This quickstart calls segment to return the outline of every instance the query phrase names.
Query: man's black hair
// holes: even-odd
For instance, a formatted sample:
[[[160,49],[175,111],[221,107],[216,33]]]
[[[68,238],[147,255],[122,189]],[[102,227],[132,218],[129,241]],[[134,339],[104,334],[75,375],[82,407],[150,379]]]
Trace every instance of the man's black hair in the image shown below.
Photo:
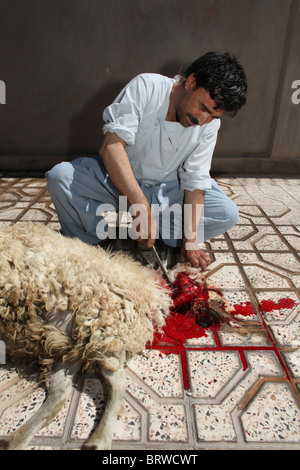
[[[224,111],[230,116],[234,116],[237,112],[246,102],[246,95],[248,87],[245,71],[235,56],[227,52],[223,53],[219,52],[208,52],[195,61],[186,69],[185,74],[186,78],[194,73],[196,80],[196,88],[203,88],[209,93],[211,98],[215,101],[217,105],[216,109]]]

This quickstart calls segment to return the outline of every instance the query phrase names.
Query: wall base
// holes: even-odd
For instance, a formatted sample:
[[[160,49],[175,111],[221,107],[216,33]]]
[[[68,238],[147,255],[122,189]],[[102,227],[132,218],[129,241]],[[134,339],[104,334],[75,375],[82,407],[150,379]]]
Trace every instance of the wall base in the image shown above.
[[[235,174],[246,175],[275,176],[282,177],[287,176],[296,178],[300,177],[300,158],[297,160],[290,160],[286,159],[278,160],[267,158],[235,157],[237,158],[223,157],[214,157],[212,167],[212,176],[226,174],[237,175]],[[0,170],[12,172],[22,171],[31,172],[43,172],[48,170],[58,163],[65,161],[70,161],[82,155],[83,154],[70,154],[64,155],[60,154],[50,155],[38,155],[13,154],[9,155],[0,155]],[[95,157],[95,154],[85,154],[85,156]]]

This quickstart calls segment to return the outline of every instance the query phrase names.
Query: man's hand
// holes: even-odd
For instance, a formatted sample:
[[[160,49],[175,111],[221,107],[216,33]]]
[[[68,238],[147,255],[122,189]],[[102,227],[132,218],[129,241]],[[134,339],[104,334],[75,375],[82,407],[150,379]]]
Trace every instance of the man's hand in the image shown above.
[[[136,204],[130,207],[133,218],[132,230],[133,232],[133,239],[136,235],[139,243],[144,243],[147,248],[152,248],[155,244],[157,229],[157,224],[150,207],[142,204]]]
[[[185,218],[184,223],[184,235],[181,253],[181,263],[190,262],[193,268],[199,268],[203,271],[205,271],[211,262],[209,255],[199,248],[197,241],[200,221],[203,209],[205,193],[200,190],[196,190],[192,191],[185,191],[185,210],[184,214]],[[186,210],[187,207],[190,210]]]
[[[193,268],[200,268],[204,272],[211,263],[211,259],[209,255],[198,247],[197,243],[192,244],[191,242],[184,239],[183,244],[181,251],[181,263],[190,262]]]

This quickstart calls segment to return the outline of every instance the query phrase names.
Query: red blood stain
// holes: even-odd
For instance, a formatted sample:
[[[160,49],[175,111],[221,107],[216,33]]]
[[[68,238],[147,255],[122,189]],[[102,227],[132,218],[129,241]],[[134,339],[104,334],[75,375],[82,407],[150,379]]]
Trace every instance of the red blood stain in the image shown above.
[[[215,321],[211,321],[210,317],[209,300],[209,293],[205,282],[201,283],[192,278],[185,272],[179,272],[173,284],[172,298],[173,302],[171,309],[171,315],[167,318],[166,323],[162,333],[155,333],[152,347],[167,346],[172,346],[183,347],[187,339],[193,339],[207,336],[205,329],[201,325],[200,321],[210,320],[211,326],[215,325]]]
[[[179,313],[175,313],[166,320],[166,324],[163,329],[163,334],[155,333],[154,342],[151,346],[167,345],[165,346],[172,345],[179,346],[184,345],[185,341],[188,339],[198,338],[207,336],[204,329],[195,323],[195,318],[186,316]]]
[[[151,346],[154,348],[161,346],[184,346],[186,339],[195,339],[208,336],[205,331],[208,329],[215,330],[220,327],[213,319],[209,328],[204,328],[199,320],[210,316],[209,298],[209,291],[205,282],[201,283],[190,277],[188,273],[184,272],[179,272],[173,284],[173,290],[172,294],[173,304],[171,308],[171,315],[167,318],[166,323],[161,333],[155,333],[153,342]],[[262,300],[260,305],[263,312],[269,312],[289,308],[293,308],[296,304],[295,300],[288,298],[284,298],[276,302],[269,300]],[[239,316],[248,317],[257,315],[256,314],[250,301],[233,305],[233,310],[230,312],[233,317],[239,315]],[[215,293],[217,289],[213,289]]]
[[[245,317],[254,316],[256,315],[252,305],[250,302],[244,302],[246,303],[242,303],[233,305],[233,309],[234,309],[231,313],[233,316],[238,315],[244,316]]]
[[[269,312],[276,311],[284,309],[291,309],[296,306],[296,304],[295,300],[288,298],[284,298],[276,302],[269,300],[262,300],[260,303],[261,308],[264,312],[268,313]]]
[[[210,290],[216,292],[221,296],[222,292],[214,288],[208,289],[205,282],[201,283],[193,279],[185,272],[179,272],[173,284],[173,290],[172,294],[173,304],[170,310],[170,314],[161,333],[155,331],[153,343],[147,349],[158,349],[164,354],[178,354],[180,357],[183,381],[185,390],[189,388],[188,369],[185,344],[186,340],[207,337],[207,329],[213,332],[216,342],[216,350],[222,350],[216,331],[221,327],[221,324],[217,324],[214,318],[210,326],[206,328],[200,325],[202,320],[210,316],[209,295]],[[275,302],[270,300],[261,300],[260,307],[263,312],[270,312],[295,307],[297,303],[292,299],[286,297]],[[255,316],[256,314],[250,301],[233,305],[230,312],[233,317],[238,315],[245,317]],[[247,369],[248,365],[244,355],[244,350],[242,346],[234,348],[239,352],[243,367],[243,371]],[[226,320],[221,318],[221,322]]]
[[[208,304],[209,296],[208,290],[205,283],[200,283],[193,279],[185,272],[179,272],[173,284],[172,298],[173,302],[171,309],[171,314],[168,318],[162,334],[155,334],[154,343],[157,347],[159,344],[170,345],[184,345],[185,340],[207,336],[203,327],[198,324],[201,317],[209,315],[209,308]]]

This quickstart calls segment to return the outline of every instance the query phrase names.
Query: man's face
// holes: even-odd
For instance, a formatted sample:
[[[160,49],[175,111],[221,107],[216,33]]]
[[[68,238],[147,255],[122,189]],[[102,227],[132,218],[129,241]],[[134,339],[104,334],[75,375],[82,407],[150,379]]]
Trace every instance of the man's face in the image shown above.
[[[218,119],[224,115],[224,111],[215,109],[217,105],[215,101],[211,99],[209,93],[203,88],[196,88],[195,76],[191,75],[186,80],[184,84],[184,90],[180,98],[177,103],[176,110],[177,121],[181,123],[185,127],[189,127],[195,125],[199,125],[201,126],[210,122],[214,119]]]

